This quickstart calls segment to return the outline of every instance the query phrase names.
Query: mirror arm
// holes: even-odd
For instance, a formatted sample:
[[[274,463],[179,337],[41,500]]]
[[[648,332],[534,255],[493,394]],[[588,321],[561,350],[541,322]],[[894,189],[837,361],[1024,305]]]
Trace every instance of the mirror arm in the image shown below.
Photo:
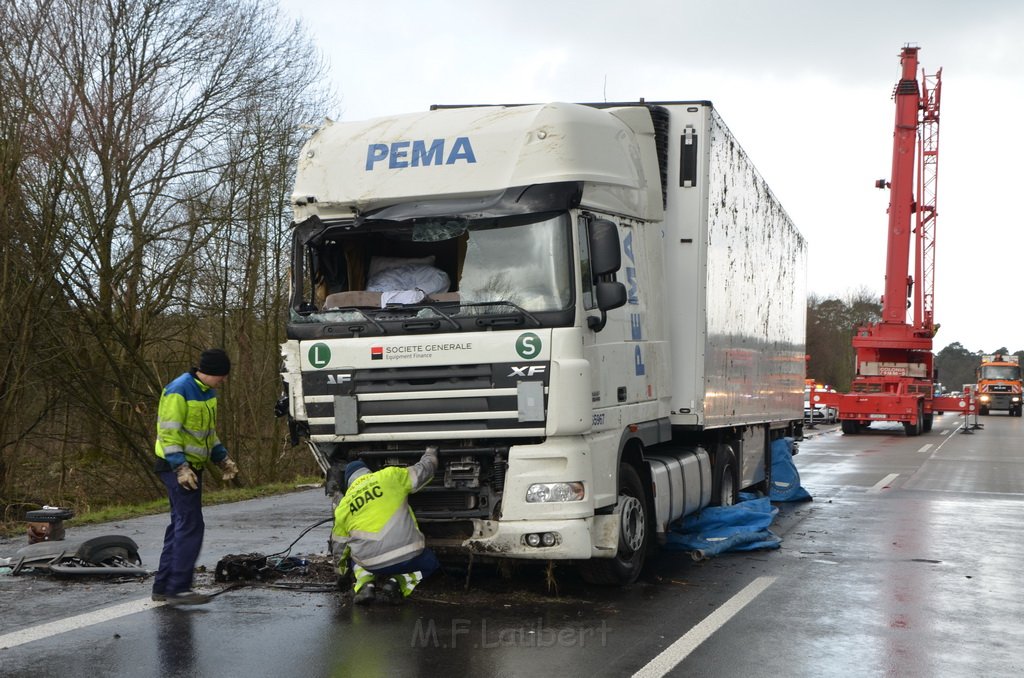
[[[587,327],[595,332],[600,332],[605,327],[607,320],[607,314],[605,310],[600,310],[600,318],[593,316],[587,316]]]

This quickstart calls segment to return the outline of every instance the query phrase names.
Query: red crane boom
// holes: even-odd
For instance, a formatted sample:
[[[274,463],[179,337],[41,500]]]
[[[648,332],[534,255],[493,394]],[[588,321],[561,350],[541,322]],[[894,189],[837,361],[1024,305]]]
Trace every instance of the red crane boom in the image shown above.
[[[856,353],[856,374],[849,394],[824,394],[818,399],[838,408],[844,433],[854,433],[876,421],[900,421],[908,435],[917,435],[932,428],[934,397],[932,340],[937,327],[934,323],[934,258],[938,165],[939,113],[941,88],[941,69],[934,75],[918,74],[918,47],[907,45],[901,52],[901,76],[893,92],[896,106],[891,178],[875,182],[877,187],[890,189],[885,283],[881,322],[858,327],[852,342]],[[960,408],[943,398],[942,410]],[[908,322],[908,312],[913,307],[913,323]]]

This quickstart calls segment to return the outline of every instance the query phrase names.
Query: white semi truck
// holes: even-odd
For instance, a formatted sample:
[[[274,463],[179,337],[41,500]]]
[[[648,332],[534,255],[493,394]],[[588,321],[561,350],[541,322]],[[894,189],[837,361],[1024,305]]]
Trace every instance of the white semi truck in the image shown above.
[[[278,411],[288,416],[293,442],[305,441],[326,474],[328,493],[336,493],[344,464],[359,458],[372,468],[413,463],[429,444],[440,447],[440,467],[431,485],[409,499],[429,543],[470,553],[510,558],[575,560],[591,582],[619,584],[635,581],[649,552],[675,519],[711,505],[732,503],[742,488],[768,488],[772,439],[802,435],[805,348],[805,241],[709,101],[641,102],[629,103],[433,107],[430,111],[364,121],[323,124],[301,151],[293,200],[292,286],[283,361],[284,394]]]

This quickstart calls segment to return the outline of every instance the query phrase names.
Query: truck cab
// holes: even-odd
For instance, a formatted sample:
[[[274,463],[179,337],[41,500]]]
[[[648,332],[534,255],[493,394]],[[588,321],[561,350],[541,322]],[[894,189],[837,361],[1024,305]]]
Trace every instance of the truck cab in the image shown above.
[[[427,445],[439,447],[440,466],[433,481],[409,501],[431,546],[489,557],[577,561],[590,581],[615,584],[636,580],[648,551],[674,520],[711,504],[732,503],[742,487],[767,486],[771,439],[798,433],[802,424],[799,396],[803,380],[804,242],[707,101],[587,105],[556,103],[519,106],[437,107],[430,111],[320,127],[301,152],[292,204],[291,292],[282,354],[284,393],[279,411],[287,415],[293,440],[305,442],[325,473],[327,492],[336,496],[345,463],[359,458],[372,469],[414,463]],[[763,285],[749,282],[769,270]]]
[[[992,411],[1005,411],[1011,416],[1021,417],[1022,407],[1022,378],[1019,357],[1015,355],[992,354],[983,356],[982,361],[977,370],[977,395],[979,415],[987,415]]]

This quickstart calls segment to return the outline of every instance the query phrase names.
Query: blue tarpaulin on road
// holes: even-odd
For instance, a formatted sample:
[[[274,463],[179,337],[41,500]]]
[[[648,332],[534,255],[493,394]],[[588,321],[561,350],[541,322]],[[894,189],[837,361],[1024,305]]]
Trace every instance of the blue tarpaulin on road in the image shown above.
[[[729,551],[740,551],[773,548],[778,548],[782,540],[768,529],[778,512],[778,508],[772,507],[768,496],[740,502],[732,506],[709,507],[674,523],[666,537],[666,549],[689,551],[694,558],[698,560]]]
[[[789,438],[779,438],[772,442],[771,452],[772,464],[771,468],[770,499],[777,502],[808,501],[812,499],[811,495],[801,486],[799,473],[792,459],[792,448],[793,440]]]
[[[770,497],[740,494],[741,501],[733,506],[709,507],[672,524],[666,538],[666,549],[688,551],[693,558],[699,560],[726,552],[779,548],[782,540],[768,529],[779,511],[770,502],[810,501],[813,497],[800,485],[800,477],[792,458],[792,438],[781,438],[772,442],[772,459]]]

